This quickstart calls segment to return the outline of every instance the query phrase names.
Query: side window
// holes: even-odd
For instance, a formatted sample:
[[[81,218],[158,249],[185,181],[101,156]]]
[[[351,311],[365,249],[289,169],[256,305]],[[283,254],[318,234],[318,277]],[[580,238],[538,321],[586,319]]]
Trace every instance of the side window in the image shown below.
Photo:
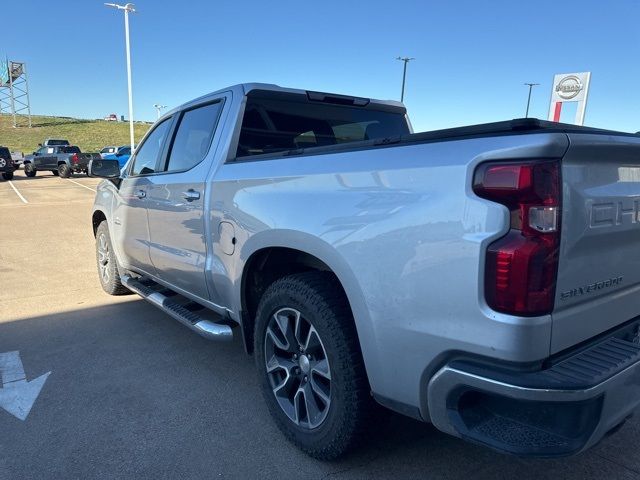
[[[157,161],[170,126],[170,119],[166,119],[159,124],[150,134],[142,145],[137,149],[133,165],[131,171],[131,175],[149,174],[155,172]]]
[[[202,161],[208,152],[222,106],[222,101],[213,103],[189,110],[183,113],[176,131],[168,159],[166,171],[182,171],[190,169]]]

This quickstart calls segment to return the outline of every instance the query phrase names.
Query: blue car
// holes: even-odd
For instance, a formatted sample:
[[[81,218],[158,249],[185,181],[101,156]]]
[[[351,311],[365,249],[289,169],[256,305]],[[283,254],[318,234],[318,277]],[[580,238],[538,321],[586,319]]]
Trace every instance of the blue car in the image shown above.
[[[131,155],[131,148],[128,146],[119,146],[115,154],[105,155],[104,159],[114,160],[118,160],[121,169],[123,167],[129,159]]]

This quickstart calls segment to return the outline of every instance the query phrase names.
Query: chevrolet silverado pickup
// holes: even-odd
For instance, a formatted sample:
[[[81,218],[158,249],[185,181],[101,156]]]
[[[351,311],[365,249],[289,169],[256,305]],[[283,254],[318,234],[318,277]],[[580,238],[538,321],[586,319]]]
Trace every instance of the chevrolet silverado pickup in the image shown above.
[[[133,291],[206,339],[228,340],[237,334],[255,360],[262,395],[275,422],[287,438],[315,458],[332,459],[351,449],[375,424],[373,417],[379,405],[432,424],[443,432],[514,455],[545,457],[572,455],[592,446],[627,420],[640,401],[640,138],[631,134],[525,119],[414,134],[401,103],[248,83],[224,89],[180,106],[155,122],[123,171],[115,160],[93,160],[89,173],[106,179],[98,187],[92,219],[100,283],[109,295]]]
[[[87,173],[87,166],[90,160],[101,157],[99,153],[82,153],[79,147],[67,145],[58,145],[50,146],[44,145],[32,154],[25,157],[24,162],[24,167],[25,175],[30,178],[35,177],[38,171],[48,170],[55,175],[64,178],[68,178],[74,173]],[[54,140],[54,142],[62,142],[59,140]]]

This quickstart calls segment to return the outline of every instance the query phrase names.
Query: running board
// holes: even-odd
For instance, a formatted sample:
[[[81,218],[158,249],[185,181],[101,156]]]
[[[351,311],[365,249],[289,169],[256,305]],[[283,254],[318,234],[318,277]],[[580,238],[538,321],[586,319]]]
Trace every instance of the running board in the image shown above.
[[[122,284],[178,321],[203,337],[211,340],[222,341],[231,341],[233,337],[233,333],[230,326],[216,323],[206,319],[201,318],[198,314],[190,311],[170,298],[156,291],[129,275],[122,275],[121,280]]]

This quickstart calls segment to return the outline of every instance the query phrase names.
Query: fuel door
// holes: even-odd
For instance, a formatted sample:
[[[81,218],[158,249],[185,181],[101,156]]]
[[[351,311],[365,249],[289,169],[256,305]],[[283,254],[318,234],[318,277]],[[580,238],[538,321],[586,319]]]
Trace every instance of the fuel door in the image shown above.
[[[232,224],[224,221],[219,223],[219,230],[220,246],[223,252],[227,255],[234,255],[236,241],[234,228]]]

